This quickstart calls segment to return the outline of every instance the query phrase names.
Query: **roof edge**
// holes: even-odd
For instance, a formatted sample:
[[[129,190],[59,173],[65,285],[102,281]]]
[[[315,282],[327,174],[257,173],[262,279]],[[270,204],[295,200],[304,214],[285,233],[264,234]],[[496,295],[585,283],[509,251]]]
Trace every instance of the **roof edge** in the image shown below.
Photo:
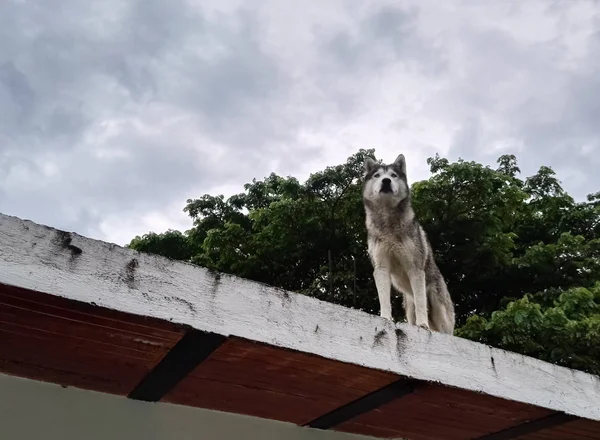
[[[377,316],[233,276],[210,271],[198,266],[132,250],[113,244],[62,231],[0,213],[0,283],[37,291],[124,312],[161,319],[226,336],[235,336],[380,370],[389,371],[403,376],[437,383],[538,406],[593,420],[600,419],[600,377],[453,336],[425,330],[405,323],[396,324]]]

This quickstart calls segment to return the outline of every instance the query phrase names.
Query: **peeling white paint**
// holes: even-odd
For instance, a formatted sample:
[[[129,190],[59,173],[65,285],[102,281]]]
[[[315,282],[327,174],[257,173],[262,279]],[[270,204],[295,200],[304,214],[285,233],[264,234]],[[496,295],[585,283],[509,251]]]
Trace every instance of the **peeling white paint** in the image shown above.
[[[407,324],[394,325],[383,318],[228,275],[213,273],[203,268],[131,250],[74,234],[67,235],[51,228],[0,214],[0,282],[122,311],[166,320],[225,335],[232,335],[355,364],[535,405],[600,421],[600,377],[584,373],[448,335],[429,332]]]

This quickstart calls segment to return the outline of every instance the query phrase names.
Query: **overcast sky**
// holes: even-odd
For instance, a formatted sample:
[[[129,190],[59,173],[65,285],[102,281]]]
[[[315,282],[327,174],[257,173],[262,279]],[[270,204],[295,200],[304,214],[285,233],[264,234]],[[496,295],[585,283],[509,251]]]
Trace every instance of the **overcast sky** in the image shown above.
[[[246,1],[212,0],[4,0],[0,2],[0,212],[120,244],[150,230],[189,229],[191,222],[182,211],[186,199],[211,194],[240,192],[244,183],[273,172],[305,179],[309,173],[341,162],[360,148],[376,147],[377,157],[391,162],[399,152],[406,154],[410,181],[428,177],[426,158],[437,152],[453,160],[459,156],[493,165],[501,153],[516,153],[525,175],[534,173],[540,165],[552,165],[568,190],[579,199],[600,189],[600,8],[595,0],[424,0],[406,1],[320,0],[297,2],[276,0]]]

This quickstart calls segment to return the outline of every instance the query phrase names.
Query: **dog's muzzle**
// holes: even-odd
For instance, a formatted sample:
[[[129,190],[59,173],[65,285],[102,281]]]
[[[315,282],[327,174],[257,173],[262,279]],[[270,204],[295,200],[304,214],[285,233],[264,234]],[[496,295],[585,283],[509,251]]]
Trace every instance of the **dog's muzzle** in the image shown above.
[[[391,181],[389,178],[385,178],[382,180],[380,192],[385,193],[391,193],[393,192],[392,190]]]

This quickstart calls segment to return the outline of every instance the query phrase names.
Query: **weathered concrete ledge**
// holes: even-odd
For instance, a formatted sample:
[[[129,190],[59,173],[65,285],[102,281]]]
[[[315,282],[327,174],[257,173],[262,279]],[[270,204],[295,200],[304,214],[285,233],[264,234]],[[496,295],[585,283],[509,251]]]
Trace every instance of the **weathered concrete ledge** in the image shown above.
[[[129,313],[162,319],[227,336],[236,336],[277,346],[314,354],[330,359],[386,371],[421,380],[434,382],[542,407],[589,419],[600,420],[600,379],[595,376],[455,337],[426,331],[407,324],[394,324],[379,317],[228,275],[215,273],[196,266],[134,251],[112,244],[61,231],[18,218],[0,214],[0,283],[45,293]]]

